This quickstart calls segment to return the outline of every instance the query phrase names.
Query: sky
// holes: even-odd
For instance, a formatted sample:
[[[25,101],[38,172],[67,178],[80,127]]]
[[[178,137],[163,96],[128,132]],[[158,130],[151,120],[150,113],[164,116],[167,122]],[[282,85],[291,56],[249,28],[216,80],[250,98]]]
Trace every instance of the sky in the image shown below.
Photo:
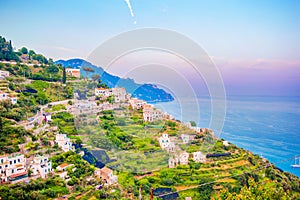
[[[120,33],[138,28],[151,27],[157,27],[176,31],[187,36],[199,44],[213,60],[221,73],[228,94],[258,95],[300,95],[300,89],[300,1],[296,0],[279,1],[275,0],[166,0],[130,0],[134,16],[132,16],[125,0],[45,0],[41,1],[35,0],[22,1],[18,0],[0,0],[0,35],[13,41],[13,45],[17,48],[25,46],[54,59],[87,58],[93,50],[106,40]]]

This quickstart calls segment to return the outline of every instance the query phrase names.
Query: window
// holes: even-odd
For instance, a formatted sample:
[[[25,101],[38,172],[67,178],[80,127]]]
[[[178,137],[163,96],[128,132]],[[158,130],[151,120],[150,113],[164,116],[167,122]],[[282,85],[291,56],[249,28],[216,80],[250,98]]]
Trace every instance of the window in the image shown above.
[[[16,160],[14,160],[14,164],[16,164]]]
[[[10,166],[12,163],[12,161],[10,161]]]

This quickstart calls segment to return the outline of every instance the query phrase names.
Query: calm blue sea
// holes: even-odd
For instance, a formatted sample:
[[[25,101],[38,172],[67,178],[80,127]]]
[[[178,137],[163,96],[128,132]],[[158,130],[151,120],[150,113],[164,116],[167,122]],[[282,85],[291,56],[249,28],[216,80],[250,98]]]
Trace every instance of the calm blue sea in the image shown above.
[[[290,172],[300,177],[300,168],[292,168],[291,165],[295,160],[285,160],[300,154],[300,97],[281,97],[259,96],[231,96],[227,98],[226,114],[225,121],[221,137],[240,147],[251,151],[266,158],[282,170]],[[188,121],[192,120],[196,121],[198,126],[203,127],[209,127],[211,114],[210,109],[211,100],[207,98],[198,99],[200,110],[200,119],[196,115],[194,106],[187,107],[188,103],[178,103],[177,101],[166,103],[158,103],[155,106],[171,114],[176,118],[183,121]],[[188,111],[184,112],[184,117],[182,109],[187,109]],[[185,101],[190,102],[187,98]]]

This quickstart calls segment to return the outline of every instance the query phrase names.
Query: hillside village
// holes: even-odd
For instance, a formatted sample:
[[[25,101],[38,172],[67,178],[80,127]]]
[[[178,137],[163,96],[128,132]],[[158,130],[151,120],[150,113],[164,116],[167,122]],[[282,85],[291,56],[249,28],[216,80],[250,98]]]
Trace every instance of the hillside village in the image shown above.
[[[152,105],[148,104],[144,101],[136,98],[131,98],[130,94],[126,93],[125,88],[94,88],[94,100],[82,101],[74,101],[71,105],[63,103],[61,104],[57,104],[55,106],[64,105],[68,113],[74,114],[91,113],[89,112],[97,113],[106,110],[113,110],[122,107],[130,107],[136,110],[142,110],[142,114],[144,122],[152,122],[160,120],[174,120],[173,117],[157,109]],[[36,155],[26,158],[25,155],[29,152],[24,149],[24,144],[19,144],[22,153],[17,153],[1,156],[1,163],[0,167],[1,171],[1,176],[0,181],[2,184],[9,183],[13,183],[29,181],[30,179],[44,178],[49,174],[56,175],[68,182],[70,180],[67,169],[70,168],[75,172],[74,164],[62,163],[52,170],[52,164],[48,157],[43,155]],[[44,132],[53,130],[54,127],[46,126],[53,121],[51,116],[55,113],[53,112],[38,113],[36,117],[31,118],[28,122],[23,124],[25,128],[30,130],[35,127],[42,126]],[[66,134],[55,134],[55,140],[49,142],[52,146],[57,145],[63,152],[76,151],[70,139]],[[111,169],[105,167],[101,169],[95,169],[94,174],[95,177],[102,177],[109,185],[117,183],[117,176],[113,174]],[[157,139],[161,148],[169,152],[175,153],[175,143],[170,141],[168,134],[162,134],[162,136]],[[181,153],[174,159],[170,157],[168,166],[173,168],[180,163],[186,165],[188,162],[189,154],[185,152]],[[1,91],[1,100],[5,101],[10,100],[12,104],[17,104],[17,97],[11,97],[6,93]],[[195,162],[205,162],[205,156],[200,152],[193,152]],[[182,134],[181,137],[183,143],[187,144],[195,135],[191,136]],[[69,69],[65,70],[69,76],[79,78],[78,74]],[[8,71],[1,71],[1,74],[4,74],[6,79],[10,77]],[[113,104],[107,101],[109,97],[113,97]],[[102,101],[102,103],[96,103],[96,98]],[[34,120],[36,125],[32,126],[32,125]],[[79,95],[75,93],[74,96]],[[200,132],[203,130],[199,128]],[[179,149],[177,146],[176,151]]]
[[[116,87],[110,88],[102,82],[100,75],[92,79],[80,73],[80,69],[74,69],[55,64],[41,55],[23,48],[17,53],[19,60],[10,60],[4,59],[0,63],[0,133],[0,198],[6,199],[141,199],[220,199],[234,196],[238,199],[254,188],[255,184],[264,183],[262,187],[257,187],[256,192],[262,195],[272,195],[276,199],[286,198],[291,199],[299,198],[300,192],[299,179],[291,174],[283,172],[267,160],[240,148],[229,142],[214,136],[213,131],[207,128],[194,126],[194,122],[182,122],[142,100],[133,97],[123,88]]]

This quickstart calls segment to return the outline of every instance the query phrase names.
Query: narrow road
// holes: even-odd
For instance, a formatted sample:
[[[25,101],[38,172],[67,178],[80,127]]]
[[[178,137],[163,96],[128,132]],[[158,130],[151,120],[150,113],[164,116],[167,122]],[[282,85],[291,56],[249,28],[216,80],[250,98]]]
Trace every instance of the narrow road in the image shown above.
[[[55,105],[64,104],[68,104],[68,100],[69,101],[73,99],[68,99],[66,100],[65,100],[54,102],[49,103],[42,106],[40,106],[40,110],[35,116],[31,117],[26,120],[20,122],[17,124],[24,126],[25,128],[26,129],[31,128],[36,122],[40,124],[41,123],[43,119],[44,109],[48,108],[48,105],[51,104],[52,106]],[[33,120],[28,120],[31,119],[32,119],[33,117]]]

